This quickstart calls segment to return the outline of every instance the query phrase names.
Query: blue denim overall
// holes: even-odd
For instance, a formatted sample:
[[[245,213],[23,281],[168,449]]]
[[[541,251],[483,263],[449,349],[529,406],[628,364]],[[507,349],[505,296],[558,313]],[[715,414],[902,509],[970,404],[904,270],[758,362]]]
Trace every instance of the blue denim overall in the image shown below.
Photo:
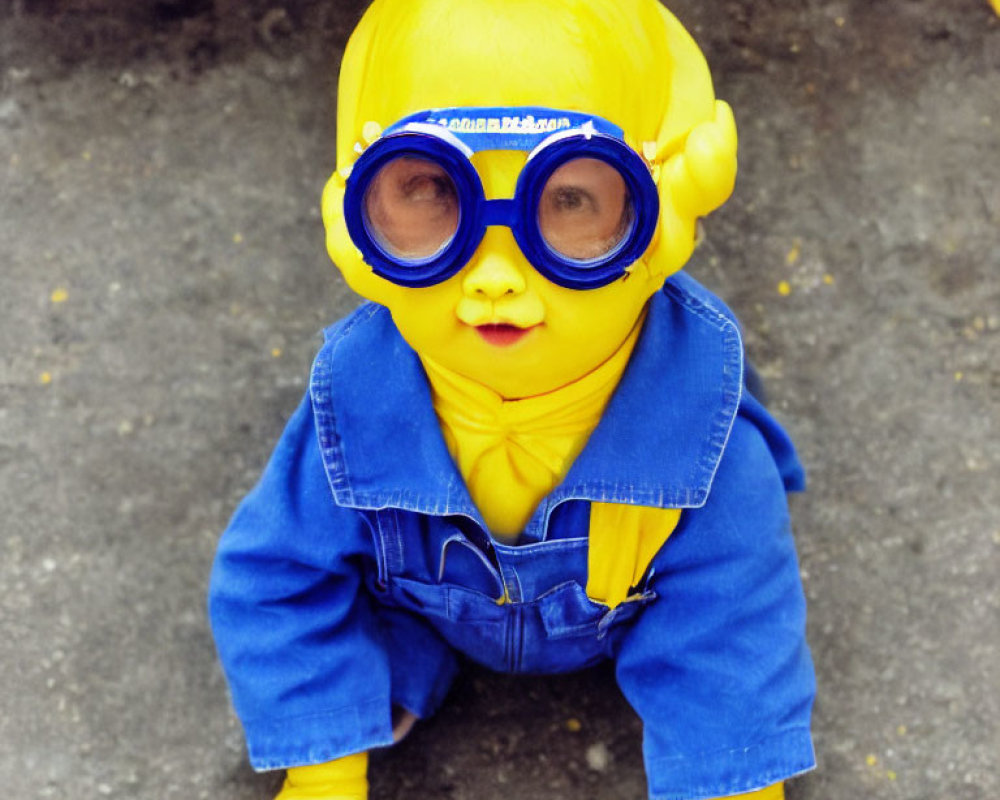
[[[742,391],[742,343],[732,314],[693,280],[678,274],[652,299],[640,341],[604,415],[563,482],[539,504],[514,547],[492,541],[443,442],[419,359],[403,341],[385,309],[366,305],[331,329],[315,363],[310,391],[289,422],[258,485],[241,503],[220,543],[210,586],[210,615],[217,646],[255,769],[272,769],[320,762],[392,743],[391,707],[397,704],[422,717],[435,712],[455,674],[457,651],[498,671],[540,673],[568,671],[611,657],[619,686],[644,723],[644,757],[651,799],[713,798],[750,791],[810,769],[814,762],[808,725],[815,683],[804,635],[805,607],[784,492],[803,486],[802,470],[787,435],[753,397]],[[680,523],[628,600],[613,610],[586,597],[589,512],[592,501],[682,509]]]
[[[428,531],[418,516],[389,509],[373,513],[378,571],[369,577],[368,586],[376,599],[412,612],[429,621],[450,645],[492,670],[513,673],[554,673],[579,669],[612,656],[620,626],[656,596],[652,591],[639,591],[612,610],[586,596],[588,541],[585,535],[516,546],[502,545],[483,536],[478,544],[458,530],[442,539],[428,540]],[[471,524],[463,525],[470,532],[478,530]]]

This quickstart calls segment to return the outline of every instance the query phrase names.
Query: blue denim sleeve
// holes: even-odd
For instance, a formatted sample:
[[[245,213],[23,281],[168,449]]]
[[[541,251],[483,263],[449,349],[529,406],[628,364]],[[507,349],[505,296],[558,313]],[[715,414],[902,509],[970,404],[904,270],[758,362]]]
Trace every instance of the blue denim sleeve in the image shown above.
[[[790,528],[783,477],[765,435],[750,417],[741,415],[737,419],[705,507],[685,511],[680,525],[654,560],[650,584],[657,596],[623,637],[617,657],[617,676],[621,689],[644,722],[643,746],[650,796],[654,800],[694,800],[743,793],[767,786],[814,767],[809,721],[815,688],[812,664],[804,637],[805,605]]]
[[[221,540],[212,573],[209,597],[210,621],[235,708],[244,727],[252,766],[262,770],[318,763],[392,742],[390,666],[361,577],[372,548],[369,532],[357,512],[336,506],[322,465],[308,396],[289,422],[257,487],[243,500]]]

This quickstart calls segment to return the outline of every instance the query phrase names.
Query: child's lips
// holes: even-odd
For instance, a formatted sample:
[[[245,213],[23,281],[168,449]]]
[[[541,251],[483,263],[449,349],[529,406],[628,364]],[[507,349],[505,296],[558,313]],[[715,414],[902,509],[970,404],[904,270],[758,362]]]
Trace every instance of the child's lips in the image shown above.
[[[519,341],[538,325],[531,326],[522,328],[508,323],[496,323],[474,326],[477,332],[490,345],[501,347],[511,346]]]

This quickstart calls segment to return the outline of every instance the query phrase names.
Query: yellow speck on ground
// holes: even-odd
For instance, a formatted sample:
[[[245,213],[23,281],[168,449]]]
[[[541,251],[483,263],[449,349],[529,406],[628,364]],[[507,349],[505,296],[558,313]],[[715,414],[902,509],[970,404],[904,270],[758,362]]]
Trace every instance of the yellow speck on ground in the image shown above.
[[[801,254],[801,249],[800,245],[797,241],[788,252],[786,255],[786,263],[790,266],[798,262]]]
[[[233,235],[232,240],[234,244],[241,244],[244,240],[244,236],[238,232]]]
[[[835,23],[837,27],[844,27],[846,23],[846,18],[840,16],[835,19]]]
[[[877,756],[873,754],[869,754],[866,758],[866,764],[869,766],[875,766],[878,762]]]
[[[53,379],[51,373],[47,371],[43,371],[38,377],[39,383],[43,385],[47,385],[51,383]]]
[[[84,160],[89,162],[92,158],[92,154],[88,151],[85,151],[81,154],[83,159]]]
[[[896,730],[898,736],[904,736],[907,734],[908,730],[906,725],[899,725]]]
[[[569,732],[576,733],[582,730],[582,723],[577,718],[571,718],[566,721],[565,726]]]
[[[823,283],[826,285],[832,285],[835,283],[835,279],[833,275],[826,273],[823,278]]]
[[[964,373],[961,371],[956,371],[954,374],[954,378],[955,382],[960,382],[962,381],[964,377]]]
[[[782,296],[786,296],[790,295],[792,290],[789,281],[783,280],[778,283],[777,289],[778,293]]]
[[[898,777],[895,771],[890,770],[886,772],[886,776],[889,781],[895,781]]]
[[[50,301],[55,304],[66,302],[69,296],[68,291],[64,288],[59,288],[54,289],[50,296]]]
[[[281,348],[276,347],[271,349],[271,356],[274,358],[280,358],[283,353]]]

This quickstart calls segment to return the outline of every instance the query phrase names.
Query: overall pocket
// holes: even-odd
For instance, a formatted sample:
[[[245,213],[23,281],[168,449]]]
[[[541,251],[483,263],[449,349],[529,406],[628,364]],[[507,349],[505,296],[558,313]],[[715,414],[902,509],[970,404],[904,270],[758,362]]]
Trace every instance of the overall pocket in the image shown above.
[[[498,671],[506,671],[508,662],[510,606],[500,604],[486,595],[456,586],[426,584],[415,580],[397,577],[390,582],[386,599],[391,605],[408,610],[424,619],[454,648],[481,664]]]
[[[602,640],[616,626],[631,619],[656,596],[651,590],[632,595],[614,608],[590,599],[580,583],[570,582],[557,587],[539,598],[539,614],[548,638],[554,640],[592,635]]]

